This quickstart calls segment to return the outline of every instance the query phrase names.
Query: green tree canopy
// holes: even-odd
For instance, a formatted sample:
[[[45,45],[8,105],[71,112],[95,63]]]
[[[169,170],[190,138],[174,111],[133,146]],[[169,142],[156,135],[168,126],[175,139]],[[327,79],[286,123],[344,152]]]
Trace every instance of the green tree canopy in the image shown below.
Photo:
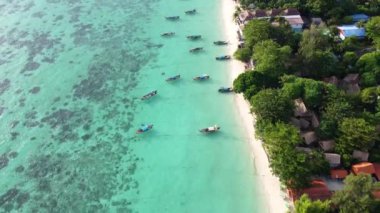
[[[360,174],[356,176],[351,174],[352,175],[347,176],[344,182],[344,187],[342,191],[338,191],[334,194],[332,198],[332,202],[339,208],[339,212],[344,213],[366,213],[377,212],[374,208],[374,199],[372,193],[374,186],[371,176],[366,174]]]
[[[334,0],[307,0],[306,3],[306,7],[310,13],[315,15],[326,16],[326,15],[335,5],[336,1]]]
[[[320,78],[328,76],[334,74],[339,71],[337,68],[337,64],[338,60],[332,52],[331,53],[332,41],[328,34],[329,30],[324,27],[319,27],[312,25],[310,29],[303,32],[298,53],[302,62],[303,66],[303,72],[312,77]]]
[[[330,211],[330,209],[331,201],[327,200],[328,201],[324,201],[316,200],[318,201],[313,201],[305,194],[301,196],[300,199],[295,202],[295,213],[329,213]]]
[[[377,17],[373,17],[367,22],[366,26],[366,30],[367,36],[373,40],[379,50],[380,48],[380,16],[375,16]]]
[[[357,68],[362,75],[368,75],[373,76],[371,77],[376,79],[374,79],[379,85],[380,81],[380,51],[374,51],[376,52],[367,53],[360,57],[356,64]]]
[[[293,126],[289,124],[280,123],[272,124],[268,122],[266,127],[264,128],[262,137],[268,150],[268,153],[270,157],[270,165],[274,174],[278,176],[282,183],[289,187],[297,189],[307,186],[310,182],[310,177],[312,174],[310,167],[310,161],[306,153],[300,152],[295,149],[296,146],[301,143],[301,139],[297,129]]]
[[[252,49],[254,45],[262,41],[267,40],[271,38],[272,31],[272,27],[270,23],[266,20],[262,20],[254,19],[256,20],[251,20],[244,28],[243,32],[245,39],[245,43],[246,47]]]
[[[249,100],[250,100],[250,98],[261,90],[265,88],[270,88],[275,87],[279,84],[276,82],[278,82],[276,78],[273,78],[269,76],[264,73],[253,71],[248,71],[241,74],[235,79],[233,83],[234,91],[239,93],[243,93],[245,98]]]
[[[379,96],[377,87],[368,87],[370,88],[366,88],[361,91],[360,96],[362,103],[366,104],[367,106],[371,107],[372,110],[376,105],[378,97]]]
[[[260,42],[254,46],[254,51],[253,58],[256,63],[255,70],[259,72],[267,73],[267,75],[274,77],[278,77],[284,74],[286,70],[286,64],[289,60],[291,53],[291,48],[288,46],[280,47],[277,43],[272,40],[267,40]]]
[[[331,91],[332,93],[324,102],[324,103],[320,125],[318,131],[319,136],[323,139],[331,139],[337,137],[338,130],[337,129],[338,123],[343,119],[352,116],[354,112],[354,108],[352,104],[346,97],[342,92],[336,91]]]
[[[234,57],[239,60],[245,62],[249,62],[251,58],[252,54],[252,52],[251,48],[247,47],[245,47],[237,49],[235,53],[234,52]]]
[[[316,50],[326,51],[330,49],[331,47],[331,40],[327,33],[328,29],[327,28],[323,26],[319,27],[319,26],[312,25],[309,30],[304,30],[302,36],[302,40],[301,38],[299,53],[303,58],[307,60],[311,60],[314,56]]]
[[[361,118],[344,118],[339,124],[338,128],[339,132],[339,136],[336,142],[336,150],[339,154],[343,155],[344,165],[348,165],[352,162],[346,162],[351,159],[347,156],[351,156],[354,150],[358,150],[367,151],[374,145],[378,138],[378,134],[375,127],[363,119]]]
[[[294,106],[293,102],[285,97],[281,94],[280,90],[274,89],[264,89],[259,92],[251,98],[252,111],[261,119],[268,120],[274,122],[279,120],[283,121],[287,121],[292,114]]]
[[[285,95],[290,99],[302,98],[306,105],[311,108],[316,109],[321,106],[322,103],[324,90],[325,86],[322,82],[311,79],[296,77],[292,75],[286,75],[281,78],[283,85],[282,91],[284,95]]]

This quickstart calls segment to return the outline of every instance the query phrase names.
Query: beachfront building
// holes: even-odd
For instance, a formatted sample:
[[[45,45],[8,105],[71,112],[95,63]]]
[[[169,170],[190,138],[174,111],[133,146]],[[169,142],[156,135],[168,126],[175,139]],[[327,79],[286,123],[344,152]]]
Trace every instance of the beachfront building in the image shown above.
[[[284,18],[284,20],[288,22],[294,32],[301,32],[304,24],[304,22],[299,11],[297,9],[293,8],[289,8],[287,9],[276,9],[264,10],[260,9],[254,10],[246,10],[240,13],[237,19],[238,24],[241,25],[245,25],[249,21],[255,19],[265,19],[280,18]]]
[[[311,182],[310,187],[298,190],[290,189],[287,190],[290,200],[294,202],[295,201],[299,199],[303,194],[307,194],[311,200],[325,200],[330,198],[332,194],[328,188],[328,187],[325,181],[321,179],[316,179]]]
[[[247,10],[245,10],[241,12],[238,16],[236,20],[239,25],[240,27],[240,25],[244,25],[248,23],[249,21],[253,19],[253,16],[251,12]]]
[[[355,25],[343,25],[337,27],[339,31],[339,37],[343,40],[344,40],[349,37],[355,37],[361,39],[365,38],[366,34],[365,29],[361,27],[359,27]]]

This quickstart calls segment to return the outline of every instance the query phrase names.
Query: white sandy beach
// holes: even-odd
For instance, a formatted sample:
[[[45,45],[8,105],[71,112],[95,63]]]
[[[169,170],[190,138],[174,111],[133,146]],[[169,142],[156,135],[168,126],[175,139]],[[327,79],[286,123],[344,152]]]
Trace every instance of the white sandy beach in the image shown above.
[[[255,120],[254,116],[250,112],[250,104],[245,100],[241,94],[235,95],[235,102],[242,120],[246,128],[247,137],[251,146],[252,157],[254,161],[256,170],[260,183],[263,187],[265,205],[269,208],[269,213],[284,213],[288,211],[287,207],[288,203],[285,199],[285,193],[281,191],[280,182],[278,178],[273,175],[269,166],[268,158],[263,148],[261,141],[255,137],[255,132],[253,124],[254,124]],[[228,54],[232,55],[236,49],[238,44],[237,33],[237,26],[233,20],[233,14],[235,10],[236,4],[233,0],[223,0],[223,17],[225,25],[226,34],[230,43],[229,47]],[[231,80],[231,86],[233,81],[240,73],[244,72],[244,64],[234,59],[231,64],[231,70],[230,74]]]

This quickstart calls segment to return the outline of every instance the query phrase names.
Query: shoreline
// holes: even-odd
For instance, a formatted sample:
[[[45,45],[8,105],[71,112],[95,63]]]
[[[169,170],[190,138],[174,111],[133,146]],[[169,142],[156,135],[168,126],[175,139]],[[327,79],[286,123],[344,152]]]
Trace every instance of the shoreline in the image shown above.
[[[288,211],[288,203],[285,199],[285,194],[281,190],[281,184],[278,178],[272,174],[269,164],[268,157],[262,145],[262,141],[256,138],[255,133],[254,124],[256,120],[254,116],[250,111],[250,104],[244,98],[242,94],[238,94],[234,96],[234,101],[242,121],[245,127],[245,131],[248,137],[251,149],[252,158],[259,181],[262,188],[261,190],[264,196],[263,200],[269,212],[273,213],[284,212],[284,213]],[[225,31],[228,41],[230,42],[228,50],[228,54],[232,55],[236,49],[238,44],[237,36],[236,32],[237,26],[232,19],[236,6],[236,2],[232,0],[223,0],[222,6],[223,14],[223,19]],[[230,81],[231,85],[233,81],[240,74],[244,72],[244,63],[236,60],[232,60],[230,66],[231,72],[229,72]]]

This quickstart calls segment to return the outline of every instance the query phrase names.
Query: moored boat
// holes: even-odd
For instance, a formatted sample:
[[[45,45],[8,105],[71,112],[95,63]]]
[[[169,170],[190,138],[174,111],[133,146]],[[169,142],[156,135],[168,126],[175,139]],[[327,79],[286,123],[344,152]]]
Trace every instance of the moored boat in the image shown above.
[[[186,39],[193,40],[197,40],[201,39],[202,36],[200,35],[191,35],[186,37],[188,38]]]
[[[212,42],[216,45],[226,45],[229,43],[225,41],[214,41],[216,42]]]
[[[153,91],[145,95],[141,98],[141,100],[145,100],[149,99],[154,96],[157,95],[157,90]]]
[[[209,133],[214,133],[220,130],[220,127],[216,125],[214,125],[214,126],[201,129],[199,131],[202,133],[208,134]]]
[[[185,11],[185,14],[190,15],[195,14],[197,12],[196,9],[191,10]]]
[[[201,47],[198,47],[188,50],[193,53],[202,51],[204,49]]]
[[[177,76],[170,77],[165,80],[169,82],[170,81],[174,81],[180,79],[180,75],[175,75]]]
[[[231,56],[227,55],[223,56],[216,57],[216,60],[222,61],[225,60],[230,60],[231,58]]]
[[[197,76],[192,79],[195,80],[199,80],[197,81],[207,80],[211,77],[210,76],[206,74],[202,74],[204,75]]]
[[[167,33],[162,33],[161,36],[166,37],[170,37],[175,35],[175,33],[173,32],[165,32]]]
[[[153,128],[153,124],[142,124],[140,128],[137,128],[139,129],[135,132],[138,134],[140,134],[148,131],[152,129]]]
[[[169,16],[165,17],[165,19],[173,21],[175,20],[179,20],[180,18],[180,16]]]
[[[218,89],[218,92],[223,93],[228,93],[233,92],[233,88],[229,87],[222,87]]]

